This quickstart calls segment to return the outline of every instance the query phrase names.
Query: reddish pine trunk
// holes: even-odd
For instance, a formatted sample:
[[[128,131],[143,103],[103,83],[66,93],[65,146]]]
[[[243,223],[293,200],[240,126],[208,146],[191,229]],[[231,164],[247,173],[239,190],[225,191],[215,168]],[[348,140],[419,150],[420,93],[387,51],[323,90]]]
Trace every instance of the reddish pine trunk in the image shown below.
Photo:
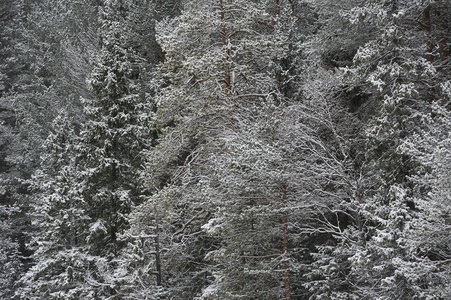
[[[439,27],[441,31],[439,45],[440,61],[445,61],[449,56],[449,52],[447,47],[447,43],[446,34],[448,31],[449,27],[447,19],[447,15],[443,16],[440,10],[437,10],[436,13],[439,19],[440,25]]]

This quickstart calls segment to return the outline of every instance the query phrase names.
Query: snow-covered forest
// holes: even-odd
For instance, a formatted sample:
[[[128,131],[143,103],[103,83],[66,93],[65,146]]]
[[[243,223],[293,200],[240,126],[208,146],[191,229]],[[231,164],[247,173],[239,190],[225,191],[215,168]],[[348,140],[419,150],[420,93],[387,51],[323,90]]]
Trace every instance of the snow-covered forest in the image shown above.
[[[0,0],[0,299],[29,300],[73,299],[202,300],[451,300],[451,1],[445,0]]]

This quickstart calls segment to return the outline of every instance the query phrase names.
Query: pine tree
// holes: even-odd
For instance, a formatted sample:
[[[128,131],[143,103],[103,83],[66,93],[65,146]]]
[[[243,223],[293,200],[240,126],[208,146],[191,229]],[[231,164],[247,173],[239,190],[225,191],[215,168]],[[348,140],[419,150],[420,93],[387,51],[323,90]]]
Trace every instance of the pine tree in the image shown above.
[[[324,184],[318,177],[308,188],[307,180],[315,170],[325,176],[328,164],[335,158],[323,150],[324,145],[309,126],[303,127],[293,119],[296,113],[306,115],[307,106],[282,105],[275,72],[279,70],[277,63],[286,52],[283,28],[275,26],[278,15],[267,13],[263,6],[245,1],[218,1],[217,6],[207,3],[189,2],[181,16],[160,25],[159,40],[166,55],[162,71],[170,83],[157,97],[156,124],[161,131],[159,142],[148,154],[149,187],[157,192],[142,209],[142,214],[160,211],[163,215],[158,216],[163,228],[181,228],[173,233],[173,238],[181,241],[172,245],[163,256],[163,275],[166,271],[164,267],[179,271],[164,276],[169,292],[182,298],[199,294],[198,289],[204,285],[203,298],[228,299],[232,297],[269,298],[284,296],[290,298],[291,289],[289,283],[290,273],[299,272],[299,262],[303,260],[301,246],[293,240],[288,241],[288,226],[296,227],[301,209],[311,204],[307,198],[301,204],[293,200],[299,194],[304,195]],[[325,160],[324,164],[310,163],[312,169],[300,167],[307,159]],[[235,236],[238,232],[240,236],[251,239],[250,243],[241,243]],[[308,158],[304,158],[294,143],[306,151]],[[289,248],[294,250],[293,259],[287,259]],[[288,211],[293,208],[292,221],[287,221]],[[267,248],[252,250],[262,242]],[[235,264],[235,258],[242,256],[241,264]],[[330,176],[338,176],[330,165]],[[299,128],[299,136],[289,136]],[[297,178],[296,172],[302,173],[306,178]],[[282,129],[285,121],[293,126]],[[270,273],[273,266],[279,267],[277,272]],[[135,229],[144,228],[139,224],[133,224]],[[304,117],[309,123],[316,118]],[[198,266],[183,261],[196,261]],[[211,268],[217,264],[229,266]],[[245,218],[256,219],[254,224]],[[293,163],[289,156],[297,157]],[[323,193],[324,204],[328,201]],[[148,235],[153,226],[148,226]]]
[[[0,5],[0,291],[0,297],[20,299],[446,299],[450,298],[449,193],[451,76],[448,69],[451,7],[447,0],[389,0],[298,0],[166,0],[51,0],[5,0]]]
[[[161,78],[167,82],[157,96],[156,129],[160,132],[157,145],[148,153],[147,165],[149,177],[147,186],[156,193],[142,209],[149,209],[149,215],[159,212],[160,227],[171,231],[162,235],[172,236],[174,242],[161,258],[163,284],[174,298],[190,298],[195,296],[210,278],[210,268],[204,258],[206,249],[214,241],[199,229],[214,209],[209,199],[201,199],[202,187],[198,180],[213,174],[208,162],[211,153],[221,153],[224,142],[217,138],[226,128],[235,126],[234,112],[249,103],[264,101],[265,97],[273,98],[275,83],[271,76],[272,58],[278,57],[285,50],[280,46],[282,38],[272,34],[271,15],[265,12],[262,3],[254,3],[247,1],[218,1],[214,3],[189,1],[181,16],[158,24],[158,40],[165,54],[165,60],[161,67]],[[139,224],[133,224],[134,228],[141,228]],[[154,231],[149,223],[149,232]]]

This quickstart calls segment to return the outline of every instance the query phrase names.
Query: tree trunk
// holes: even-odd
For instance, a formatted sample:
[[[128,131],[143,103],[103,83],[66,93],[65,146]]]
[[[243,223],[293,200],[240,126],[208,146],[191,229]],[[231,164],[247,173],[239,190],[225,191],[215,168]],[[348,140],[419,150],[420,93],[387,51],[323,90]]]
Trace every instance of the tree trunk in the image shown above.
[[[289,277],[289,272],[288,249],[288,212],[284,209],[282,216],[282,220],[283,226],[282,224],[283,234],[283,259],[284,279],[285,295],[285,299],[290,300],[291,300],[290,288]],[[285,205],[287,201],[287,185],[284,183],[282,186],[282,203]]]
[[[220,13],[220,17],[223,24],[221,29],[222,43],[226,50],[225,53],[225,57],[226,63],[224,73],[224,85],[226,97],[231,95],[230,88],[231,79],[230,72],[228,65],[227,65],[230,58],[230,51],[228,43],[229,43],[226,26],[225,23],[225,12],[223,4],[223,0],[219,0]]]
[[[295,5],[293,0],[289,0],[289,1],[291,8],[291,15],[293,16],[295,12]]]
[[[440,26],[439,25],[440,30],[439,51],[440,56],[440,60],[443,62],[444,61],[449,57],[449,53],[447,45],[446,33],[448,32],[449,27],[446,15],[442,15],[442,13],[438,8],[435,12],[439,20]]]
[[[156,218],[155,238],[155,254],[156,274],[156,282],[157,286],[161,286],[162,284],[161,264],[160,252],[159,237],[159,233],[158,218]]]
[[[427,61],[432,63],[434,59],[433,54],[433,49],[434,47],[432,42],[431,27],[431,5],[429,5],[423,10],[422,15],[422,21],[421,25],[423,30],[424,30],[426,37],[425,36],[426,50],[425,57]],[[435,99],[435,92],[436,92],[434,87],[429,87],[427,93],[427,102],[431,104]]]
[[[429,5],[423,10],[422,15],[422,27],[426,34],[425,42],[427,47],[426,46],[426,51],[425,56],[426,60],[430,62],[433,62],[433,46],[431,34],[431,18],[430,13],[431,9],[431,5]]]
[[[275,0],[275,4],[272,10],[273,18],[272,23],[273,27],[277,22],[276,21],[277,18],[280,14],[280,0]]]

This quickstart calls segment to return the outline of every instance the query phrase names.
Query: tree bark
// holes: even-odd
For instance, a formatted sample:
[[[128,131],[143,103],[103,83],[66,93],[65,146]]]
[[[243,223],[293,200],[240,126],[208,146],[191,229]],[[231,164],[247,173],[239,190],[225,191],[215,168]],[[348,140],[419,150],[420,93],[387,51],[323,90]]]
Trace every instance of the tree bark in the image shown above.
[[[291,8],[291,15],[294,15],[295,11],[295,5],[293,0],[289,0],[289,1]]]
[[[441,33],[440,32],[439,49],[440,59],[442,62],[446,60],[449,56],[449,53],[447,45],[446,33],[448,32],[449,26],[447,19],[447,15],[443,16],[441,11],[439,10],[441,9],[437,9],[436,12],[435,12],[439,20],[440,26],[439,26]]]
[[[225,10],[223,4],[223,0],[219,0],[220,12],[220,17],[223,24],[221,29],[222,43],[226,50],[225,51],[225,61],[226,59],[224,74],[224,83],[225,93],[227,97],[231,95],[230,88],[231,79],[229,67],[227,65],[230,58],[230,53],[229,42],[227,34],[227,31],[225,23]]]
[[[434,47],[432,42],[431,29],[431,5],[429,5],[423,10],[422,15],[422,19],[421,26],[425,33],[426,52],[424,56],[425,57],[427,61],[432,63],[434,60],[433,53],[433,49]],[[427,101],[430,105],[435,99],[435,96],[436,92],[434,87],[430,87],[427,91]]]
[[[289,279],[289,272],[288,249],[288,212],[284,209],[282,216],[282,220],[283,226],[282,224],[283,234],[283,261],[284,277],[285,299],[290,300],[291,300],[290,286]],[[282,186],[282,203],[285,205],[287,201],[287,185],[285,182]]]
[[[277,18],[280,14],[280,0],[275,0],[275,4],[272,10],[273,18],[272,23],[273,27],[277,22],[276,21]]]
[[[155,230],[155,254],[156,262],[155,260],[156,266],[156,282],[157,286],[161,286],[162,284],[161,264],[160,252],[159,237],[159,233],[158,218]]]
[[[426,51],[425,56],[426,60],[430,62],[433,62],[433,44],[431,40],[431,18],[430,13],[431,9],[431,5],[429,5],[423,10],[422,15],[422,27],[426,34],[425,42],[427,47],[426,46]]]

